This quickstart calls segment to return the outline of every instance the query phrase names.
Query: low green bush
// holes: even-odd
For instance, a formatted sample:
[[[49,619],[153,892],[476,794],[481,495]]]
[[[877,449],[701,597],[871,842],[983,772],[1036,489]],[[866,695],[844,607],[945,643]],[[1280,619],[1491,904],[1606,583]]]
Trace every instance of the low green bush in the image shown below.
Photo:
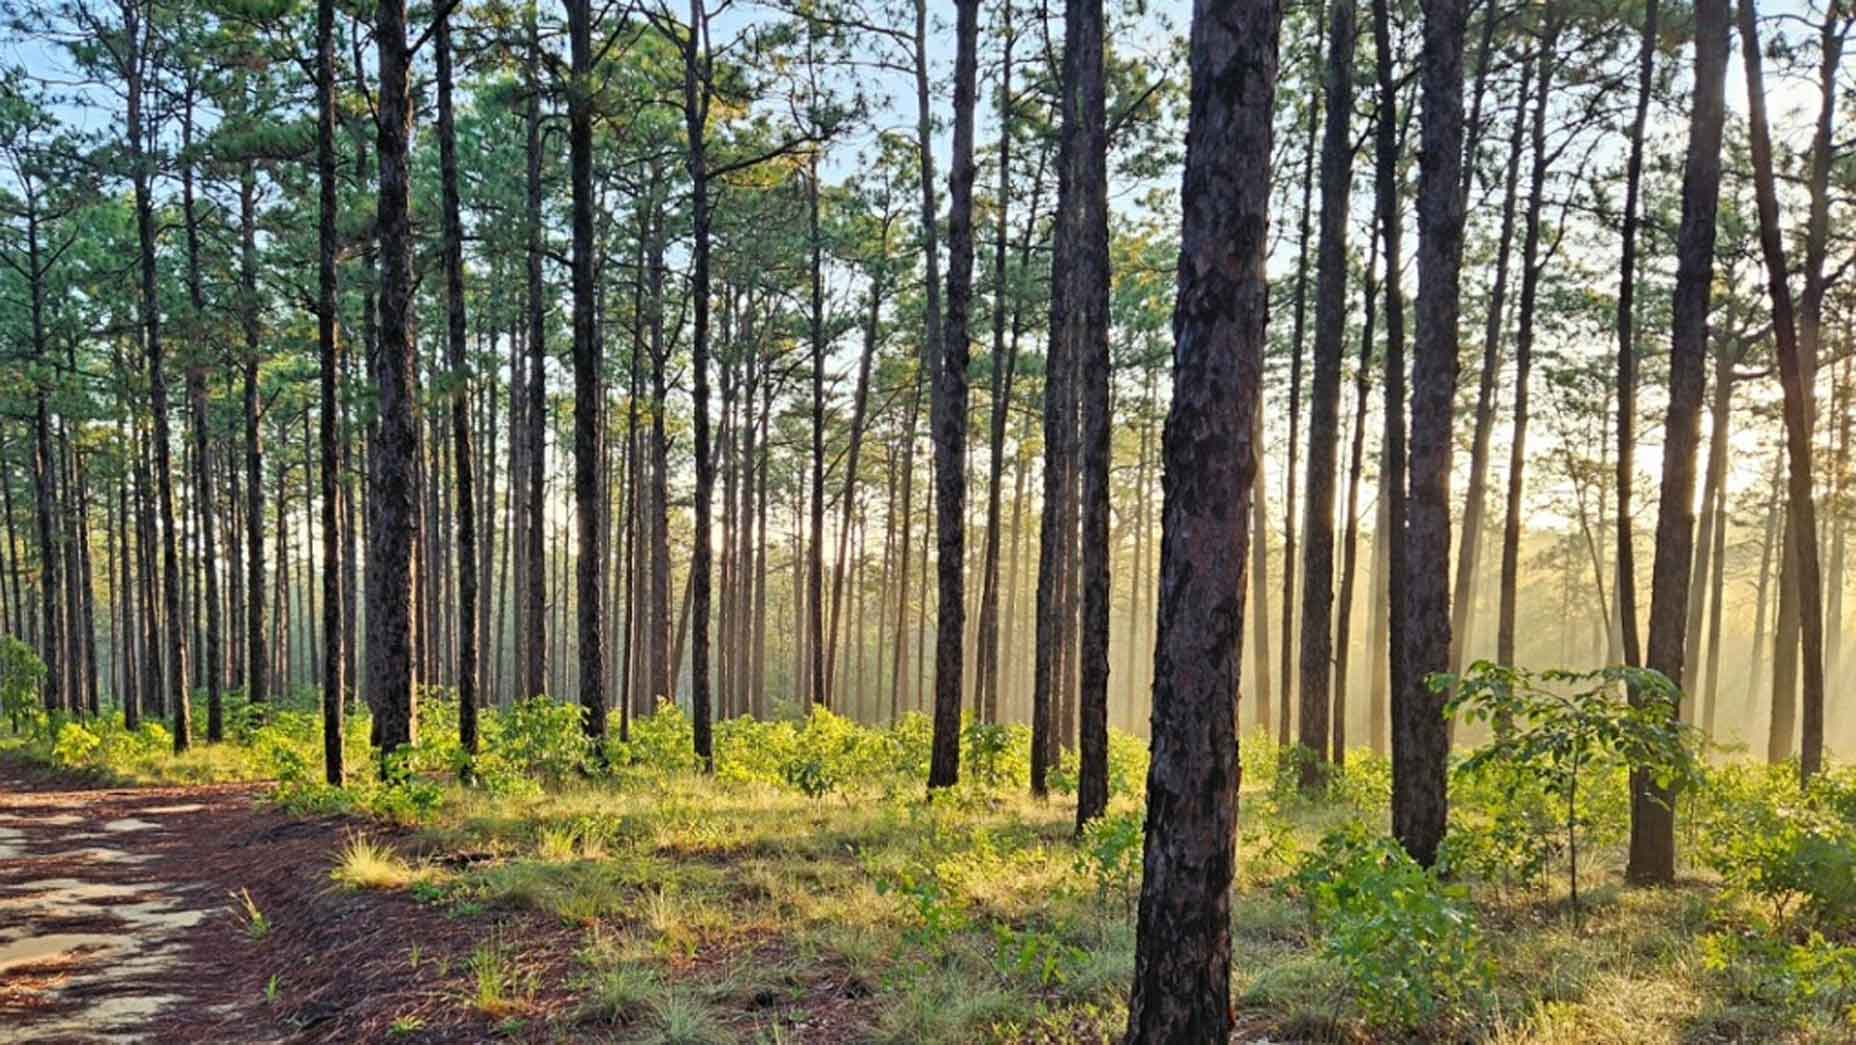
[[[1285,887],[1303,900],[1325,956],[1343,969],[1368,1020],[1382,1027],[1415,1028],[1484,1002],[1494,974],[1464,890],[1441,883],[1434,874],[1418,866],[1395,841],[1355,824],[1328,833],[1288,880]]]

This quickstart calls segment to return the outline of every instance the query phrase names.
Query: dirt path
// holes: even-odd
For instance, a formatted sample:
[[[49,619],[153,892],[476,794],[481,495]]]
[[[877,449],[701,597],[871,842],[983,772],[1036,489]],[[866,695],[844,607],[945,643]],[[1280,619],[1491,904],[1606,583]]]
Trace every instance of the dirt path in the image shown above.
[[[218,864],[219,848],[239,842],[227,820],[250,816],[251,788],[76,790],[13,766],[0,766],[0,1039],[24,1042],[150,1040],[182,1020],[201,1031],[238,1026],[241,1040],[262,1041],[274,1038],[252,1014],[250,1000],[225,996],[223,969],[202,946],[217,937],[236,937],[227,896],[217,875],[198,873]]]
[[[482,930],[422,906],[403,894],[354,893],[332,888],[327,872],[347,833],[369,828],[345,818],[293,819],[258,802],[262,789],[250,785],[131,789],[93,787],[0,761],[0,1043],[373,1041],[385,1038],[397,1022],[396,1041],[480,1041],[491,1035],[485,1019],[460,1002],[458,974]],[[263,933],[250,931],[246,897],[267,923]],[[407,961],[409,944],[442,961]]]

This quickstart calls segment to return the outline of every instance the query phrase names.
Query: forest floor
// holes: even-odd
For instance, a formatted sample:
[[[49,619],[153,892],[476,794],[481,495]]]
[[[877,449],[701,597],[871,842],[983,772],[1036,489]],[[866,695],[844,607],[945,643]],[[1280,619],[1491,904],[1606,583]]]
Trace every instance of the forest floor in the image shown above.
[[[584,773],[515,714],[502,721],[473,786],[460,784],[441,751],[389,786],[362,768],[339,790],[313,782],[314,720],[289,713],[243,739],[171,756],[164,734],[137,740],[111,726],[91,745],[68,723],[56,736],[0,737],[0,1041],[843,1043],[1080,1043],[1118,1040],[1133,972],[1141,838],[1140,769],[1124,742],[1110,814],[1078,839],[1068,799],[1031,800],[999,765],[930,800],[919,784],[920,722],[883,734],[816,714],[812,726],[727,724],[714,777],[693,770],[674,715],[639,722],[606,769]],[[1622,887],[1621,777],[1599,790],[1580,864],[1580,904],[1571,906],[1550,821],[1511,831],[1524,780],[1460,781],[1452,796],[1459,871],[1443,885],[1378,850],[1390,773],[1383,760],[1361,753],[1318,799],[1295,796],[1267,741],[1248,742],[1232,923],[1234,1044],[1472,1042],[1490,1045],[1846,1045],[1856,1041],[1856,937],[1842,920],[1828,938],[1781,909],[1776,930],[1758,902],[1693,855],[1674,889]],[[1707,853],[1711,836],[1757,847],[1788,824],[1755,815],[1796,801],[1783,768],[1723,772],[1684,808],[1683,852]],[[1841,841],[1806,869],[1828,903],[1854,897],[1847,866],[1818,860],[1856,848]],[[1391,905],[1351,923],[1321,913],[1341,890]],[[351,730],[352,766],[367,767],[365,723]],[[1856,825],[1856,775],[1838,785],[1852,802],[1833,822]],[[578,737],[578,709],[565,705],[560,736]],[[283,785],[253,782],[269,766]]]
[[[90,783],[81,775],[48,771],[18,759],[0,759],[0,1039],[9,1042],[224,1042],[479,1041],[493,1036],[493,1021],[452,1000],[465,990],[470,956],[488,931],[522,943],[526,974],[548,983],[568,957],[548,945],[562,935],[526,916],[492,929],[443,916],[404,892],[339,890],[330,883],[331,860],[358,830],[380,836],[383,828],[344,816],[297,818],[260,801],[269,786],[245,784],[117,788]],[[538,991],[527,1007],[543,1015],[551,1001]],[[407,940],[417,940],[424,957],[408,962]]]

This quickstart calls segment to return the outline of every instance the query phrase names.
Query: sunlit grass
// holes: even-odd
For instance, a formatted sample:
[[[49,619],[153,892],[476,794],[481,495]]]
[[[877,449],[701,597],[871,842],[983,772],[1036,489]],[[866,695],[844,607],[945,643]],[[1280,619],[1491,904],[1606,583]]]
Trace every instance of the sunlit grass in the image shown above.
[[[1120,1037],[1134,964],[1134,927],[1120,892],[1104,890],[1074,838],[1070,797],[1034,802],[1017,783],[960,787],[929,802],[918,779],[883,764],[819,797],[725,762],[716,777],[644,760],[546,787],[464,787],[442,769],[442,734],[416,779],[429,805],[398,796],[391,814],[359,798],[385,790],[364,781],[346,808],[412,820],[417,832],[398,849],[357,833],[339,850],[331,879],[353,889],[410,890],[495,941],[459,955],[451,985],[464,1005],[494,1022],[533,1016],[522,938],[492,927],[536,913],[535,923],[586,938],[567,985],[575,997],[543,1032],[559,1040],[714,1041],[1089,1042]],[[1385,830],[1384,760],[1351,759],[1348,791],[1314,802],[1273,790],[1273,745],[1246,738],[1236,890],[1232,901],[1233,1005],[1245,1026],[1273,1040],[1367,1042],[1405,1038],[1541,1045],[1738,1041],[1820,1045],[1856,1040],[1856,1015],[1827,1004],[1780,1001],[1756,969],[1709,967],[1703,936],[1741,931],[1758,913],[1693,864],[1675,890],[1624,889],[1621,834],[1596,830],[1582,862],[1584,920],[1574,927],[1559,856],[1539,883],[1520,885],[1462,877],[1496,973],[1488,997],[1409,1032],[1369,1023],[1343,968],[1324,954],[1317,926],[1283,881],[1326,831],[1355,821]],[[237,742],[181,758],[125,747],[114,756],[127,772],[165,781],[222,773],[244,779],[290,760]],[[310,723],[284,717],[263,742],[294,752],[312,778]],[[1453,793],[1453,823],[1482,823],[1490,797]],[[1110,814],[1139,818],[1138,796],[1117,793]]]
[[[415,867],[403,858],[390,846],[358,833],[349,836],[338,853],[335,866],[330,872],[330,878],[337,883],[357,890],[394,890],[407,888],[416,881],[428,880],[433,876],[429,869]]]

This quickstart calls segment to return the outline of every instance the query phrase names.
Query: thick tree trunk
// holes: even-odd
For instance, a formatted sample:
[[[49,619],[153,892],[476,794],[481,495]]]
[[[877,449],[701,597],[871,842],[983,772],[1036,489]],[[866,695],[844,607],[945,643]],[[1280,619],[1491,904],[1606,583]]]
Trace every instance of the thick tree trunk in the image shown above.
[[[1431,690],[1427,677],[1448,668],[1450,631],[1447,565],[1450,542],[1449,484],[1453,449],[1454,401],[1458,370],[1458,329],[1464,202],[1460,189],[1463,129],[1462,72],[1467,0],[1424,0],[1418,266],[1420,283],[1412,381],[1409,515],[1405,535],[1407,561],[1403,582],[1408,676],[1394,693],[1393,832],[1415,860],[1427,867],[1433,863],[1445,829],[1448,737],[1441,696]]]
[[[377,7],[379,200],[377,217],[381,262],[378,392],[380,397],[378,442],[371,450],[368,498],[376,507],[368,533],[368,572],[381,578],[372,593],[377,597],[368,607],[368,696],[376,711],[383,773],[392,771],[393,752],[416,741],[412,651],[412,537],[417,524],[415,407],[413,389],[415,359],[409,325],[412,298],[412,248],[409,207],[409,143],[411,118],[405,0],[385,0]]]
[[[1197,1],[1190,32],[1191,97],[1183,191],[1182,247],[1174,323],[1174,392],[1164,439],[1165,485],[1152,743],[1133,987],[1129,1005],[1129,1042],[1225,1041],[1230,1035],[1230,900],[1239,776],[1236,718],[1251,486],[1260,449],[1252,444],[1259,401],[1267,301],[1265,266],[1271,126],[1281,9],[1270,0]]]
[[[572,261],[574,409],[574,480],[576,603],[578,647],[578,693],[584,732],[594,741],[595,757],[603,762],[607,717],[605,657],[602,629],[604,552],[601,440],[604,399],[600,356],[595,327],[595,249],[593,221],[591,80],[593,12],[592,0],[568,0],[572,81],[568,92],[572,214]],[[459,437],[460,484],[469,484],[467,439]],[[463,321],[461,309],[454,318],[453,345],[461,361]],[[474,589],[465,610],[474,613]],[[465,433],[461,406],[457,430]]]

